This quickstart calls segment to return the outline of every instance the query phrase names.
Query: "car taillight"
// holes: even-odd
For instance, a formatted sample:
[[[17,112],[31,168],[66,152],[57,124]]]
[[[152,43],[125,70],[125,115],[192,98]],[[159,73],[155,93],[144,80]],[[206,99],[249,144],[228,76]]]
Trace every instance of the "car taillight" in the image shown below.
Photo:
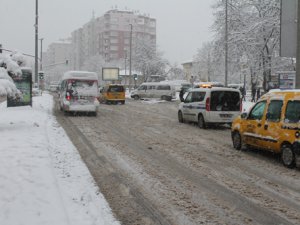
[[[206,111],[210,111],[210,98],[207,98],[206,101]]]
[[[67,95],[66,98],[67,101],[70,101],[71,100],[71,96],[69,95]]]

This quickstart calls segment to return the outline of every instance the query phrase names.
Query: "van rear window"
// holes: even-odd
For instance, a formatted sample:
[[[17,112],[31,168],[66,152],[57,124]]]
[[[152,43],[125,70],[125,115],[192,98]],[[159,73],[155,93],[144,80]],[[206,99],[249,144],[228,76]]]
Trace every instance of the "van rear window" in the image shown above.
[[[284,121],[287,123],[296,123],[300,121],[300,101],[289,101],[286,108],[285,119]]]
[[[124,92],[124,87],[122,86],[110,86],[108,91],[111,92]]]
[[[211,94],[210,107],[211,111],[240,111],[240,93],[236,92],[228,91],[212,91]]]

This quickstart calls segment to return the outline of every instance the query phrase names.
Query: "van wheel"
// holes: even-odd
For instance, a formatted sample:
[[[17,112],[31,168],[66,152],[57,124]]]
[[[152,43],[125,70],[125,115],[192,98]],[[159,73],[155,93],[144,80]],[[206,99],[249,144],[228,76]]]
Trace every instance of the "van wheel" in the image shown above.
[[[167,100],[168,99],[167,96],[161,96],[161,100]]]
[[[178,114],[178,119],[179,123],[184,123],[184,121],[183,116],[181,111],[179,111]]]
[[[134,100],[139,100],[141,98],[137,95],[135,95],[134,98]]]
[[[199,115],[198,118],[198,124],[199,128],[204,129],[206,129],[206,125],[205,121],[203,117],[203,115]]]
[[[289,168],[294,168],[296,164],[295,155],[294,150],[293,152],[292,146],[288,145],[283,145],[281,148],[281,158],[283,165]]]
[[[241,150],[242,146],[242,143],[241,136],[238,131],[234,131],[232,134],[232,138],[233,146],[236,150]]]

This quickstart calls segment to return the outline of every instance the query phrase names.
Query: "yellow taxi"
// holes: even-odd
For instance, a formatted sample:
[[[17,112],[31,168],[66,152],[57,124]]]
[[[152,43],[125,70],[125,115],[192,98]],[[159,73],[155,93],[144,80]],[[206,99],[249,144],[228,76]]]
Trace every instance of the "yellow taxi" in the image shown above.
[[[281,155],[282,163],[289,168],[293,168],[299,164],[300,164],[300,90],[272,90],[261,97],[258,102],[254,105],[248,113],[243,113],[233,121],[231,129],[233,145],[235,149],[239,150],[244,146],[249,146],[261,149],[272,151]]]
[[[116,104],[118,103],[125,104],[125,89],[123,85],[115,84],[110,84],[108,85],[107,85],[103,88],[100,91],[99,101],[102,103],[103,103],[112,104],[110,103]]]

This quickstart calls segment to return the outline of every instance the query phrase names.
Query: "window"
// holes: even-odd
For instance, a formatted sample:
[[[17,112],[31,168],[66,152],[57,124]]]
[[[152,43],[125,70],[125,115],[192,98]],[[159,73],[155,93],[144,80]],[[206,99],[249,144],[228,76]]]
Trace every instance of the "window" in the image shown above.
[[[192,94],[194,93],[190,92],[192,93],[189,93],[185,99],[185,101],[183,102],[188,103],[192,102]]]
[[[263,116],[264,110],[266,105],[266,101],[261,101],[263,102],[258,102],[251,111],[249,115],[248,119],[253,120],[261,120]]]
[[[140,90],[146,90],[146,86],[142,85],[144,86],[141,86],[137,89]]]
[[[110,50],[115,51],[117,51],[118,50],[118,46],[110,46]]]
[[[110,41],[110,43],[115,44],[119,43],[119,40],[116,38],[111,38]]]
[[[124,92],[124,90],[123,86],[110,86],[108,91],[111,92]]]
[[[157,87],[157,90],[170,90],[171,89],[169,85],[161,85]]]
[[[300,121],[300,101],[288,101],[287,107],[286,109],[285,118],[284,122],[289,123],[296,123]]]
[[[268,107],[267,116],[267,120],[270,121],[276,122],[280,121],[281,114],[283,102],[282,100],[274,100],[272,101],[271,101]]]
[[[157,88],[154,86],[148,86],[147,89],[150,90],[155,90]]]
[[[240,97],[240,93],[236,91],[212,91],[211,94],[211,111],[240,111],[240,102],[241,104]]]
[[[199,102],[203,101],[205,96],[205,92],[193,92],[192,95],[192,101],[195,102]]]

